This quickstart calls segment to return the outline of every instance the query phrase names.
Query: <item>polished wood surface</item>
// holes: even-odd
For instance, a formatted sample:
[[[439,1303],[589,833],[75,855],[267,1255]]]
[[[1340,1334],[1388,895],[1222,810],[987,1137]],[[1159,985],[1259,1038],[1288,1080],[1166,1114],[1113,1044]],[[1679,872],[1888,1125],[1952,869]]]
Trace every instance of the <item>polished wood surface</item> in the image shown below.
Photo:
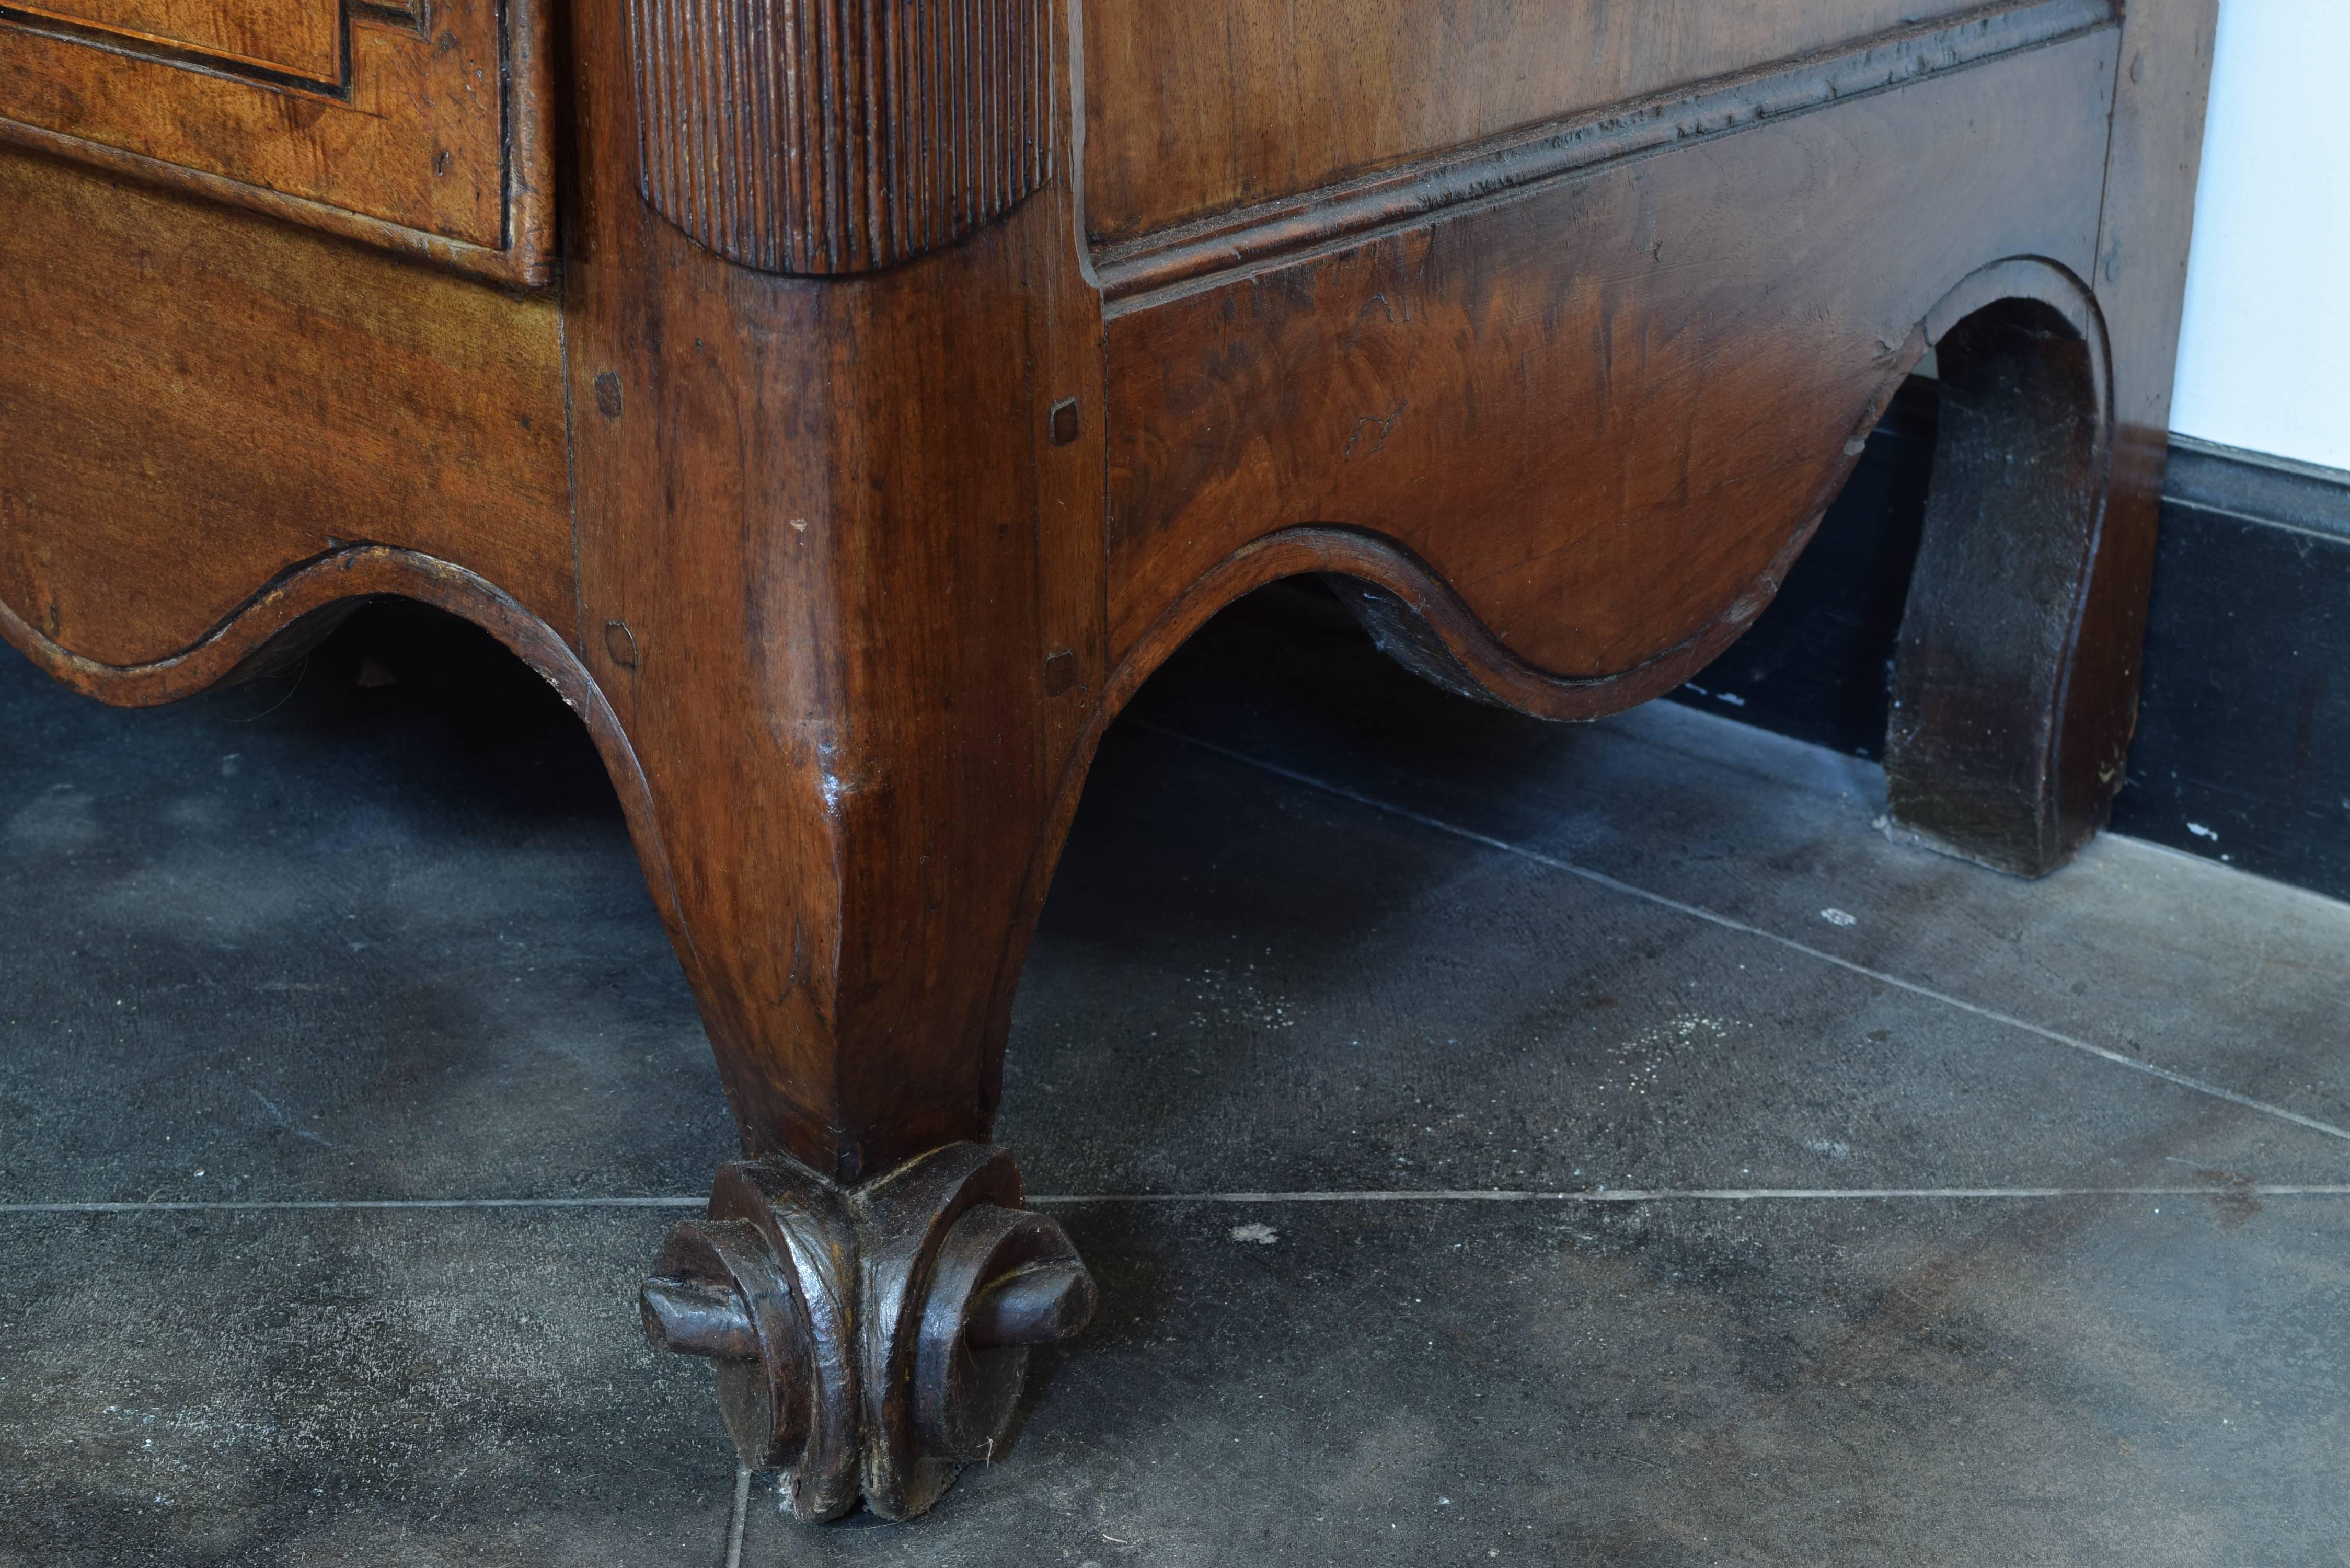
[[[48,0],[45,3],[12,7],[28,16],[79,24],[130,40],[174,47],[222,61],[246,65],[325,85],[339,81],[343,0]]]
[[[919,1511],[995,1427],[981,1359],[1080,1318],[1075,1256],[1018,1211],[1017,1174],[987,1143],[1020,964],[1102,727],[1191,629],[1247,590],[1286,575],[1321,574],[1397,659],[1452,691],[1555,718],[1589,718],[1661,693],[1717,655],[1767,604],[1897,386],[1935,348],[1945,379],[1934,490],[1905,619],[1887,763],[1897,831],[2012,872],[2047,873],[2101,826],[2127,747],[2214,0],[2062,1],[1614,5],[1307,0],[1274,11],[1031,0],[588,0],[569,16],[564,79],[513,75],[504,123],[564,128],[562,262],[548,287],[553,179],[506,173],[504,248],[489,248],[484,206],[401,210],[406,242],[291,190],[310,174],[399,208],[419,124],[439,134],[441,101],[341,146],[309,88],[219,76],[271,105],[266,126],[128,95],[133,65],[101,65],[85,36],[0,24],[0,47],[68,50],[0,85],[0,112],[147,103],[147,130],[189,137],[182,164],[16,124],[0,187],[0,633],[76,687],[116,702],[165,701],[280,658],[361,597],[403,593],[479,620],[557,685],[599,745],[708,1031],[747,1154],[644,1297],[654,1341],[715,1360],[744,1462],[810,1465],[802,1513]]]
[[[140,665],[179,654],[288,568],[359,542],[400,544],[489,576],[558,628],[572,628],[574,602],[559,318],[552,294],[513,297],[298,228],[32,154],[0,151],[0,337],[9,345],[13,369],[0,379],[0,422],[8,453],[0,474],[0,602],[59,649],[109,665]]]
[[[1098,410],[1078,346],[1089,332],[1066,187],[1055,188],[962,245],[851,288],[731,266],[635,198],[623,38],[608,13],[582,15],[578,41],[591,137],[585,152],[591,265],[577,271],[567,301],[575,408],[598,410],[574,425],[581,596],[588,656],[641,757],[679,892],[683,941],[749,1149],[787,1151],[825,1174],[853,1181],[989,1126],[1017,960],[1051,863],[1055,794],[1087,732],[1079,719],[1101,687],[1099,437],[1056,444],[1051,410],[1068,398]],[[1075,660],[1066,686],[1048,695],[1048,665],[1062,653]]]
[[[551,276],[554,241],[550,18],[546,0],[432,0],[429,29],[420,9],[338,0],[76,0],[47,16],[0,12],[0,139],[513,282],[540,283]]]
[[[1241,205],[1289,195],[1554,119],[1616,106],[1906,27],[1983,9],[1975,0],[1804,0],[1800,3],[1723,4],[1719,0],[1647,0],[1642,5],[1570,0],[1103,0],[1086,8],[1087,219],[1096,242],[1114,242]]]
[[[1385,540],[1405,570],[1445,583],[1509,658],[1570,682],[1605,681],[1695,644],[1713,651],[1767,603],[1766,571],[1832,500],[1882,407],[1924,352],[1927,315],[1970,274],[2008,255],[2043,255],[2078,276],[2091,269],[2113,57],[2111,34],[2097,32],[2014,62],[2015,103],[1988,119],[1964,72],[1703,143],[1672,161],[1637,161],[1274,271],[1259,270],[1110,322],[1112,647],[1122,657],[1195,579],[1254,537],[1285,526],[1342,525]],[[1887,224],[1884,211],[1920,186],[1949,197]]]

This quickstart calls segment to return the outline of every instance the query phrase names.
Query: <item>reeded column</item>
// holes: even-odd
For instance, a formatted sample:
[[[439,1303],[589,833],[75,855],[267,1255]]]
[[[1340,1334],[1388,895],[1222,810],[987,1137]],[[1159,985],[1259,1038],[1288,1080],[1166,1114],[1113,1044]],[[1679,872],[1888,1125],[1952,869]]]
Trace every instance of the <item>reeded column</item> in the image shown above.
[[[628,0],[629,36],[640,137],[640,192],[648,203],[704,247],[742,265],[784,275],[843,275],[877,270],[948,245],[1008,212],[1050,177],[1052,103],[1045,0]]]

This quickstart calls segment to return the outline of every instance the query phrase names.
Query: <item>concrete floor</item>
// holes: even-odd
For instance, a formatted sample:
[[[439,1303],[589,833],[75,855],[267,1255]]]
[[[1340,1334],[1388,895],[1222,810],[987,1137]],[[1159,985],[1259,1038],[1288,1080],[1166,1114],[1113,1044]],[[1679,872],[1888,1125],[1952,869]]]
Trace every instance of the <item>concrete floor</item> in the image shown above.
[[[1020,994],[1001,1131],[1095,1267],[1104,1304],[1086,1339],[1039,1364],[1017,1441],[914,1525],[787,1526],[758,1479],[743,1510],[702,1367],[643,1347],[632,1293],[667,1223],[695,1207],[731,1137],[705,1045],[590,752],[536,683],[414,614],[371,612],[292,676],[145,714],[105,711],[0,663],[0,1564],[2349,1564],[2350,908],[2117,838],[2029,886],[1888,843],[1875,768],[1664,704],[1593,727],[1550,728],[1427,689],[1295,600],[1222,619],[1149,686],[1107,742]]]

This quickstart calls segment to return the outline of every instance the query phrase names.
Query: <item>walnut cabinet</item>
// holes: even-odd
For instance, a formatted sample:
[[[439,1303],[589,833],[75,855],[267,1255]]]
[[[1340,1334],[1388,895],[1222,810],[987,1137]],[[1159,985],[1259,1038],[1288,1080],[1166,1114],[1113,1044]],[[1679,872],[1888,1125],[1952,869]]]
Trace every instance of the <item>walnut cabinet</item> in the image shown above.
[[[1282,576],[1323,575],[1395,658],[1465,696],[1571,721],[1651,699],[1700,670],[1766,606],[1898,386],[1934,349],[1944,403],[1928,521],[1901,638],[1887,766],[1900,829],[2006,872],[2046,873],[2101,826],[2131,732],[2215,0],[43,0],[0,15],[0,633],[59,680],[110,703],[161,703],[265,667],[370,596],[408,595],[479,622],[562,691],[601,747],[739,1119],[744,1156],[662,1245],[641,1303],[654,1342],[708,1358],[744,1461],[787,1471],[797,1512],[916,1514],[1004,1430],[1027,1350],[1080,1328],[1095,1288],[1060,1228],[1024,1208],[1013,1156],[988,1143],[1013,988],[1101,730],[1155,665],[1222,604]]]

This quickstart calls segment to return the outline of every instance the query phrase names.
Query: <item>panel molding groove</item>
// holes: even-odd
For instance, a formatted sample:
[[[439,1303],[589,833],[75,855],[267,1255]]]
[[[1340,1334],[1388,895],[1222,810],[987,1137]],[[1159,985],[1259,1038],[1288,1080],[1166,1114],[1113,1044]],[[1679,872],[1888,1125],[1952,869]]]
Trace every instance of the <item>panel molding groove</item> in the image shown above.
[[[1649,99],[1550,122],[1301,195],[1254,204],[1096,249],[1093,259],[1113,317],[1218,286],[1232,275],[1344,247],[1419,223],[1440,213],[1491,204],[1549,182],[1637,156],[1702,140],[2117,26],[2117,0],[2012,0],[1949,22],[1921,25]]]

